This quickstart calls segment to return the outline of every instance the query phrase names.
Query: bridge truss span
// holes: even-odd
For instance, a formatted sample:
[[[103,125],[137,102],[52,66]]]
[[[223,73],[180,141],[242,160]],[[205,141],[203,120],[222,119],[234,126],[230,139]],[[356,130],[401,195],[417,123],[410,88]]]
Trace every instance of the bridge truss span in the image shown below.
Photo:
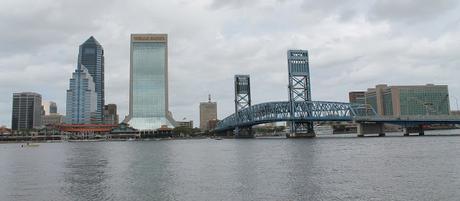
[[[218,131],[231,130],[237,127],[249,127],[254,125],[272,122],[287,121],[305,122],[320,121],[352,121],[354,116],[363,115],[363,116],[372,115],[376,115],[375,110],[368,110],[369,106],[358,104],[354,104],[338,102],[312,101],[298,101],[293,104],[294,113],[291,113],[291,104],[288,100],[283,102],[267,102],[251,106],[231,115],[219,122],[215,130]]]

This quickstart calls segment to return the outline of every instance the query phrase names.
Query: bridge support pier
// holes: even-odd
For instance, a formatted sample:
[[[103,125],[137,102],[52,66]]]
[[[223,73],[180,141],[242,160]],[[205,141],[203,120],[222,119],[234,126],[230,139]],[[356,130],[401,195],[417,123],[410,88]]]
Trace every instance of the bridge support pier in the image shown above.
[[[235,138],[255,138],[254,133],[251,127],[245,128],[237,128],[239,127],[235,128],[234,133]]]
[[[291,132],[285,136],[288,138],[311,138],[316,137],[316,135],[313,128],[313,122],[291,122]]]
[[[377,134],[380,136],[385,136],[384,128],[384,124],[382,123],[369,123],[365,122],[367,123],[358,123],[357,131],[358,133],[358,137],[363,137],[367,134]]]
[[[423,126],[421,125],[417,126],[411,127],[405,127],[404,130],[404,136],[409,136],[411,132],[412,133],[417,133],[421,136],[423,136],[425,134],[424,131]]]
[[[316,137],[316,135],[313,131],[313,133],[290,133],[285,136],[288,138],[312,138]]]

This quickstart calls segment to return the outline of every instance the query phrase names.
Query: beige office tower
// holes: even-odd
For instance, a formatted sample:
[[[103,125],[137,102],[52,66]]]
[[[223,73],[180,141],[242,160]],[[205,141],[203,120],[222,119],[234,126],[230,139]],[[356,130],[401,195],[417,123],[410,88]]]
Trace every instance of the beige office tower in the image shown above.
[[[210,130],[209,123],[210,121],[217,120],[217,103],[211,101],[211,97],[209,94],[208,102],[201,102],[200,105],[200,129],[203,130]]]
[[[370,88],[366,91],[358,92],[350,92],[350,103],[355,103],[366,104],[372,107],[379,115],[386,116],[400,117],[402,116],[425,115],[449,115],[450,111],[449,93],[447,85],[434,85],[432,84],[422,85],[390,86],[382,84],[377,86],[374,88]]]

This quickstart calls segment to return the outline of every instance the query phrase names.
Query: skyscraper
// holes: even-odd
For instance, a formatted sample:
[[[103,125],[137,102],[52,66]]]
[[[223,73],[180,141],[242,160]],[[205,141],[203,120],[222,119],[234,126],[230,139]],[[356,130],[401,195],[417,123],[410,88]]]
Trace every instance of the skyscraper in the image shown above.
[[[199,107],[200,111],[200,129],[203,130],[210,130],[209,123],[212,120],[217,120],[217,103],[211,101],[211,97],[209,94],[208,101],[209,102],[201,102]]]
[[[174,127],[175,123],[169,111],[168,88],[168,55],[167,34],[131,34],[130,64],[130,89],[129,112],[127,120],[132,127],[142,130],[148,130],[160,128],[163,125]]]
[[[57,114],[57,104],[55,102],[51,101],[43,101],[43,106],[45,113],[45,115],[53,114]]]
[[[57,114],[57,104],[56,103],[51,101],[50,104],[49,113],[52,114]]]
[[[42,126],[42,115],[43,111],[42,102],[42,98],[40,94],[31,92],[24,92],[20,93],[13,93],[12,116],[12,130],[18,130],[27,129],[38,128]]]
[[[84,65],[91,76],[95,85],[95,90],[97,98],[96,103],[96,110],[94,114],[94,118],[92,120],[93,123],[103,123],[103,111],[105,102],[104,83],[104,51],[102,47],[96,39],[92,36],[84,42],[79,48],[78,62],[78,66]]]
[[[79,65],[73,74],[69,82],[69,90],[67,90],[66,113],[66,118],[65,122],[69,124],[88,124],[92,123],[92,118],[94,118],[97,106],[97,95],[95,91],[95,84],[92,77],[84,65]]]

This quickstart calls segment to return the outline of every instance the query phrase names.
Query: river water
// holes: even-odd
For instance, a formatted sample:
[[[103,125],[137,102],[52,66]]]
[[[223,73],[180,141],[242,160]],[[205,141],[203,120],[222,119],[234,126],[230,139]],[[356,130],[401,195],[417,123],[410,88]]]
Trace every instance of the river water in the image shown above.
[[[75,200],[130,200],[134,201],[167,200],[334,200],[412,200],[421,201],[444,200],[460,200],[460,136],[422,136],[420,137],[320,137],[312,139],[234,139],[214,140],[210,139],[190,140],[63,143],[42,143],[39,147],[21,148],[19,144],[0,144],[0,201]]]

